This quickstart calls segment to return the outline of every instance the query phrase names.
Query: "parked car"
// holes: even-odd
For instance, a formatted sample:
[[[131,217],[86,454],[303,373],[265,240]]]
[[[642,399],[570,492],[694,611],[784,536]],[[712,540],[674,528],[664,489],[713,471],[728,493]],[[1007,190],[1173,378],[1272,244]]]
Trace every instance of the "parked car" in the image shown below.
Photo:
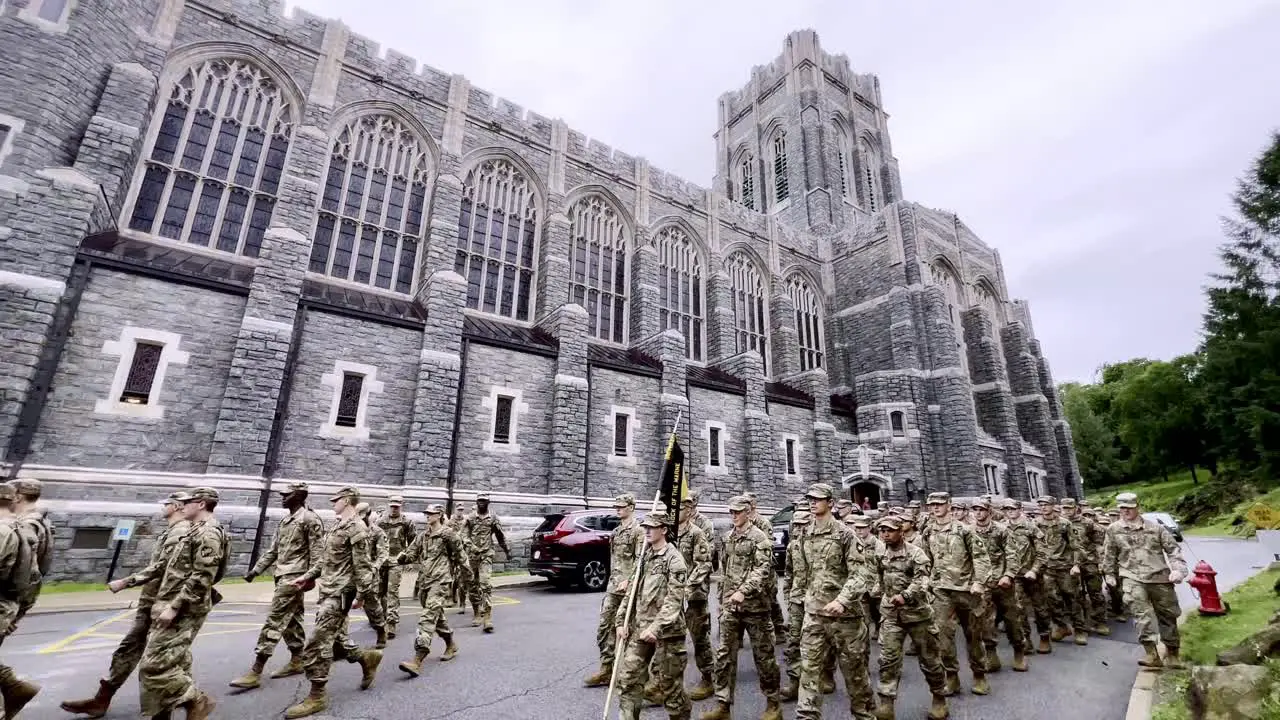
[[[1183,542],[1183,535],[1177,520],[1167,513],[1159,512],[1142,513],[1143,518],[1157,522],[1167,528],[1178,542]]]
[[[569,587],[579,585],[590,591],[602,591],[607,586],[610,570],[610,538],[621,521],[612,509],[566,511],[545,515],[543,523],[534,531],[529,568],[530,574],[547,578],[558,587]]]
[[[790,539],[789,534],[790,526],[795,510],[794,504],[789,504],[773,515],[770,521],[772,529],[773,541],[773,559],[776,573],[782,575],[785,571],[786,553],[788,544]]]

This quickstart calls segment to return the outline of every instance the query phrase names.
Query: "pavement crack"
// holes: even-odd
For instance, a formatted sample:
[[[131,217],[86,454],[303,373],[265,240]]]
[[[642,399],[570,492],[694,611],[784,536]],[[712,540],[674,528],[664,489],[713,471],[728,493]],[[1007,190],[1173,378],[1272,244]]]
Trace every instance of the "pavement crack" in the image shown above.
[[[517,698],[526,697],[547,689],[562,682],[572,676],[582,674],[598,663],[592,662],[566,672],[541,685],[527,689],[517,693],[512,693],[487,702],[461,707],[439,716],[432,716],[427,720],[443,720],[467,711],[483,709]]]

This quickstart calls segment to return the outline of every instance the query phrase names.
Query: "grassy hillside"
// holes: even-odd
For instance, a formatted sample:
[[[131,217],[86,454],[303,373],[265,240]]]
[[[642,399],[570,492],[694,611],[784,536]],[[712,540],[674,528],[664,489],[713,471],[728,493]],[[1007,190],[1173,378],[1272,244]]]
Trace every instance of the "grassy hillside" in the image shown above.
[[[1086,498],[1096,507],[1114,507],[1114,499],[1117,494],[1125,492],[1133,492],[1137,494],[1143,510],[1170,512],[1180,499],[1196,487],[1189,470],[1171,476],[1169,481],[1158,480],[1114,486],[1091,492]],[[1207,482],[1211,476],[1207,471],[1201,469],[1198,473],[1201,485]]]

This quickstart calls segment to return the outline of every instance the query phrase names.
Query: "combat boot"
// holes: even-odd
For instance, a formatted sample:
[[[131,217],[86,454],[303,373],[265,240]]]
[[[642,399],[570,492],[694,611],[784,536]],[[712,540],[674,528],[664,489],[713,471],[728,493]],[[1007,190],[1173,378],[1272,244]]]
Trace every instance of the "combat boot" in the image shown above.
[[[100,685],[96,695],[91,698],[83,700],[65,701],[61,703],[60,708],[69,713],[86,715],[90,718],[101,718],[107,713],[112,699],[118,688],[114,687],[105,680],[100,680]]]
[[[1078,646],[1086,646],[1088,643],[1088,634],[1082,630],[1079,630],[1074,633],[1074,643]]]
[[[471,625],[473,627],[479,627],[481,623],[481,613],[478,604],[472,603],[471,608],[472,606],[473,618]]]
[[[399,664],[399,669],[415,678],[421,674],[421,669],[423,663],[429,655],[429,651],[418,650],[415,655],[415,659],[411,661],[404,661]]]
[[[379,650],[363,650],[357,660],[362,669],[362,679],[360,687],[361,690],[367,690],[372,686],[375,680],[377,670],[383,658],[383,653]]]
[[[983,696],[990,694],[990,686],[985,674],[979,674],[975,673],[971,690],[972,694]]]
[[[878,704],[874,712],[874,717],[878,720],[895,720],[895,711],[894,706],[895,702],[895,698],[891,696],[880,695]]]
[[[482,623],[484,633],[494,633],[494,627],[492,621],[492,611],[491,608],[484,612]]]
[[[458,655],[459,648],[453,639],[453,635],[450,635],[445,638],[446,642],[446,647],[444,652],[441,657],[441,661],[443,662],[451,660]]]
[[[781,710],[779,701],[775,699],[767,701],[766,707],[759,720],[783,720],[783,716]]]
[[[374,645],[375,649],[383,649],[386,647],[388,639],[386,628],[382,626],[375,627],[376,640]]]
[[[710,676],[704,674],[699,683],[687,692],[691,701],[700,701],[711,697],[714,693],[714,684]]]
[[[600,669],[595,673],[587,677],[584,682],[585,687],[598,687],[608,685],[611,678],[611,669],[602,665]]]
[[[1166,667],[1172,669],[1183,669],[1185,666],[1180,657],[1180,648],[1177,646],[1166,646],[1166,654],[1163,662]]]
[[[716,707],[703,713],[699,716],[699,720],[731,720],[731,705],[722,701],[718,701]]]
[[[296,654],[291,656],[289,662],[273,673],[269,677],[273,679],[287,678],[301,674],[305,671],[305,666],[300,656]]]
[[[1093,631],[1097,636],[1108,637],[1113,633],[1111,629],[1106,623],[1098,623]]]
[[[988,651],[987,673],[994,673],[999,672],[1002,668],[1002,662],[996,649],[990,648]]]
[[[1050,654],[1052,651],[1052,645],[1050,641],[1050,636],[1046,634],[1041,634],[1039,638],[1039,644],[1036,651],[1040,654]]]
[[[325,682],[312,681],[310,693],[300,702],[286,709],[285,717],[292,720],[316,714],[327,709],[329,704],[325,688]]]
[[[258,653],[250,670],[245,674],[231,681],[229,685],[234,688],[245,689],[245,690],[259,688],[261,685],[261,675],[270,656]]]
[[[1011,664],[1011,669],[1016,672],[1027,672],[1029,668],[1024,651],[1016,650],[1014,653],[1013,660]]]
[[[943,691],[943,695],[948,697],[954,695],[960,691],[960,681],[957,673],[947,672]]]
[[[1056,626],[1052,632],[1051,639],[1055,642],[1059,642],[1063,641],[1068,637],[1074,634],[1074,630],[1070,627]]]
[[[1143,658],[1138,660],[1139,666],[1155,669],[1163,668],[1164,664],[1160,657],[1156,643],[1142,643],[1146,653]]]
[[[389,640],[394,640],[397,636],[397,626],[393,624],[387,626],[387,636]]]
[[[823,671],[820,681],[820,690],[824,695],[834,693],[836,689],[836,685],[834,677],[834,667]]]
[[[783,702],[794,702],[798,697],[799,684],[798,680],[792,679],[788,679],[787,684],[782,687],[780,691],[780,697]]]
[[[186,704],[187,720],[208,720],[213,711],[216,707],[216,703],[212,697],[203,692],[199,692],[197,698]]]
[[[646,705],[650,707],[660,706],[664,704],[664,698],[661,693],[660,688],[655,684],[650,683],[643,689],[643,698]]]
[[[946,720],[949,716],[949,707],[945,696],[939,695],[933,695],[928,715],[929,720]]]
[[[13,674],[12,670],[6,670],[6,676],[0,679],[0,694],[3,698],[4,704],[4,720],[10,720],[17,716],[22,709],[39,693],[41,687],[33,683],[19,679]]]

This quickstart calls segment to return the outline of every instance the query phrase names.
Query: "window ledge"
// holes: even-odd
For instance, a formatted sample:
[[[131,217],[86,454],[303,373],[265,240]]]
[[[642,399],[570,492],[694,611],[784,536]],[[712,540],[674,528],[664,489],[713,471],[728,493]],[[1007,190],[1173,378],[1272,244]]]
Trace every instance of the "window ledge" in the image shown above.
[[[163,406],[151,404],[138,404],[100,399],[95,402],[94,413],[141,419],[157,420],[164,418],[165,410]]]
[[[520,454],[520,444],[516,443],[498,443],[491,440],[486,440],[483,446],[484,451],[488,452],[506,454]]]
[[[619,456],[615,454],[611,454],[607,456],[607,464],[628,467],[634,467],[637,463],[637,458],[633,455]]]
[[[319,433],[322,437],[342,439],[343,444],[359,444],[370,439],[370,431],[368,427],[355,426],[357,427],[340,426],[332,424],[326,424],[321,426]]]
[[[728,468],[724,465],[717,466],[705,465],[704,468],[704,474],[710,476],[723,476],[728,475]]]

